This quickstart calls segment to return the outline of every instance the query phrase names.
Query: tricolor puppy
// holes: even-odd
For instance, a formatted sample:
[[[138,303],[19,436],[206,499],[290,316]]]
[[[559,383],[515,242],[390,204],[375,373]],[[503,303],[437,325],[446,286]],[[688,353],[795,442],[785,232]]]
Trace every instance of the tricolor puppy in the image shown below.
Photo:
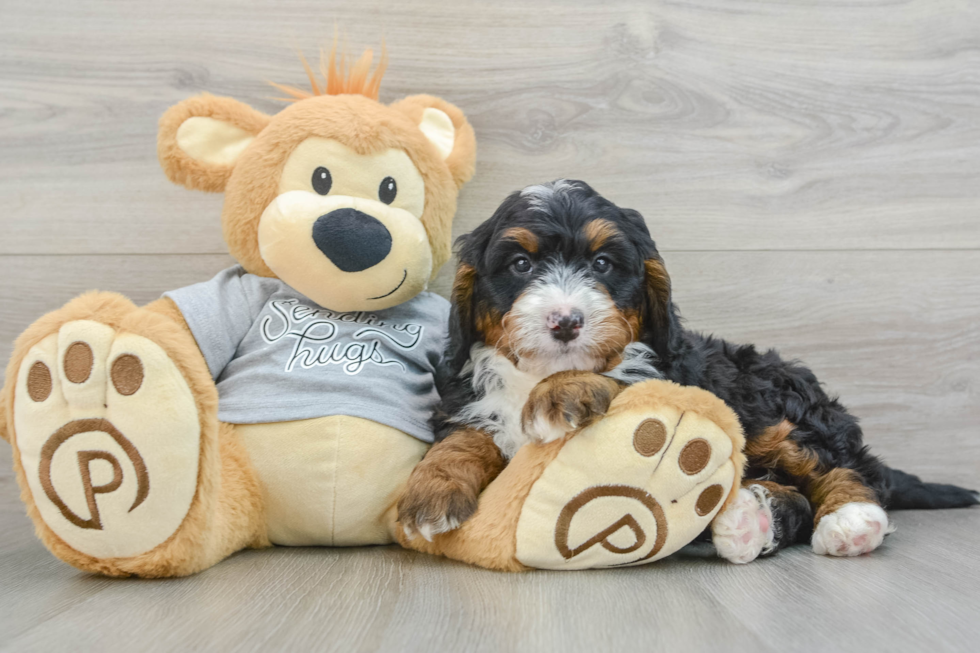
[[[758,352],[753,345],[737,345],[683,329],[671,296],[671,280],[640,213],[615,206],[583,182],[563,180],[529,187],[508,197],[489,220],[459,241],[459,264],[454,287],[449,365],[435,422],[437,443],[415,469],[398,510],[404,528],[427,537],[456,528],[475,511],[479,494],[523,444],[561,439],[601,418],[614,398],[626,385],[655,377],[701,387],[718,395],[738,414],[746,433],[749,468],[737,501],[714,521],[712,539],[720,556],[741,564],[796,542],[810,541],[816,553],[850,557],[876,549],[891,528],[884,508],[937,508],[976,505],[977,493],[952,486],[924,483],[914,476],[887,467],[864,447],[857,422],[836,399],[828,398],[810,369],[781,359],[775,351]]]

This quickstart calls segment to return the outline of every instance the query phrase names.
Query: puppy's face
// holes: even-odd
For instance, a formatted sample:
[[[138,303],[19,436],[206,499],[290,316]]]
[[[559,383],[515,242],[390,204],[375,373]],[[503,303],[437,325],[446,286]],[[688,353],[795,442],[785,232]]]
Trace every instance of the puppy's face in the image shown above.
[[[524,369],[540,369],[549,373],[563,369],[604,371],[617,363],[624,347],[633,340],[658,338],[651,330],[668,331],[669,280],[642,218],[637,212],[617,207],[582,182],[561,180],[547,184],[531,186],[507,198],[491,219],[463,238],[454,293],[454,340],[468,350],[467,344],[478,341],[497,348]]]

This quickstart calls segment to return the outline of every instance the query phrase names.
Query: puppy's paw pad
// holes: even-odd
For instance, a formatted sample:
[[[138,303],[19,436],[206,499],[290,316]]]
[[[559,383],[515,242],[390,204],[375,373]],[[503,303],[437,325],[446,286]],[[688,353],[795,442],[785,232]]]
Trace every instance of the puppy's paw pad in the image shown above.
[[[856,502],[846,504],[821,519],[814,532],[811,543],[813,551],[818,554],[842,557],[855,556],[870,552],[880,546],[886,534],[893,532],[886,513],[880,506],[870,503]]]
[[[724,512],[717,516],[712,525],[712,540],[719,556],[735,564],[746,564],[772,548],[774,540],[772,528],[772,513],[767,494],[761,486],[753,485],[748,488],[741,488],[735,500]]]

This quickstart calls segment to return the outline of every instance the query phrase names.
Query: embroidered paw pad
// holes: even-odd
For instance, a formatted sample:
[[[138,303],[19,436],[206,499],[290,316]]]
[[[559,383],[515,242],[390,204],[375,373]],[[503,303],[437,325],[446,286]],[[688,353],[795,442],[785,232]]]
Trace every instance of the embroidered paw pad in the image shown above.
[[[30,491],[45,524],[74,550],[99,558],[135,556],[165,541],[180,526],[196,492],[200,447],[200,428],[195,400],[185,379],[161,347],[146,338],[130,333],[120,333],[105,324],[87,320],[68,322],[30,349],[19,371],[14,403],[16,445]]]
[[[532,487],[522,510],[517,529],[517,559],[530,567],[554,569],[576,569],[632,565],[655,561],[672,553],[689,543],[710,524],[732,489],[736,476],[732,440],[718,425],[696,413],[664,404],[615,412],[570,439]]]

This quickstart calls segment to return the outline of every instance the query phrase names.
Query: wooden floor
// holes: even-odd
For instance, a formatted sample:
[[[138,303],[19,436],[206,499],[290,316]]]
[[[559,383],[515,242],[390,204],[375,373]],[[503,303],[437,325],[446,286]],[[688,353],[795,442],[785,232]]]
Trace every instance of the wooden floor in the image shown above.
[[[220,236],[220,199],[170,186],[155,161],[155,121],[169,105],[201,91],[237,97],[269,112],[278,110],[266,81],[302,83],[295,48],[312,53],[341,25],[353,50],[386,42],[392,60],[381,94],[385,102],[419,91],[441,95],[466,110],[480,142],[477,175],[460,195],[457,234],[483,221],[511,189],[562,176],[585,179],[610,198],[644,213],[674,279],[675,297],[692,327],[771,347],[806,361],[863,421],[868,443],[892,465],[948,482],[980,486],[980,3],[957,0],[743,0],[548,2],[216,1],[3,0],[0,16],[0,359],[29,322],[88,288],[112,289],[144,302],[169,289],[206,279],[230,263]],[[114,581],[86,576],[57,561],[34,539],[11,476],[10,448],[0,442],[0,649],[487,650],[977,650],[980,630],[980,510],[895,514],[899,530],[872,556],[842,561],[816,557],[803,547],[745,567],[730,566],[696,550],[638,570],[502,575],[391,548],[355,550],[276,550],[241,554],[194,578],[164,582]],[[434,286],[445,293],[451,274],[447,267]]]

